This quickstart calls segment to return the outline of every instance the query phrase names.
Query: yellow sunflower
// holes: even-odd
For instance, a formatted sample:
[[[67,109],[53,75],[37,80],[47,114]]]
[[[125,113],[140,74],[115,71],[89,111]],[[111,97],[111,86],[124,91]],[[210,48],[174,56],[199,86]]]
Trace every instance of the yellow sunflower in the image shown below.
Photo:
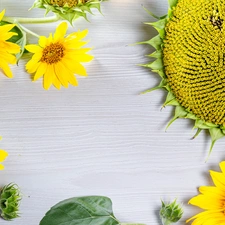
[[[197,196],[192,198],[188,203],[199,207],[205,210],[207,211],[205,211],[200,213],[187,220],[187,222],[194,220],[192,224],[195,225],[224,225],[225,223],[225,216],[224,212],[225,200],[225,161],[224,161],[220,163],[220,167],[222,171],[222,173],[213,171],[210,171],[210,174],[215,185],[216,186],[208,186],[210,187],[204,186],[200,187],[199,190],[200,194]]]
[[[94,57],[86,53],[92,49],[90,48],[81,48],[88,43],[81,40],[86,36],[88,32],[87,30],[72,33],[65,37],[68,26],[66,22],[62,22],[56,29],[54,35],[50,34],[48,38],[44,36],[40,37],[38,45],[26,45],[26,49],[30,52],[34,54],[31,59],[26,65],[27,72],[32,74],[35,73],[33,80],[35,81],[43,76],[43,85],[46,90],[53,84],[57,89],[60,89],[61,85],[67,88],[69,84],[76,86],[78,85],[77,78],[73,75],[76,74],[83,76],[87,75],[85,68],[82,66],[81,62],[90,62]]]
[[[14,32],[9,32],[17,25],[13,24],[5,24],[1,26],[0,27],[0,68],[4,71],[5,75],[12,79],[13,75],[10,68],[8,64],[16,64],[16,60],[17,62],[15,55],[12,55],[20,52],[20,48],[17,44],[9,42],[8,40],[12,37],[18,34]],[[5,10],[3,10],[0,14],[0,25],[5,12]]]
[[[168,0],[169,4],[168,14],[164,16],[158,17],[149,12],[153,16],[158,19],[156,22],[148,23],[158,31],[158,35],[147,41],[142,43],[148,44],[155,48],[155,52],[148,56],[157,59],[144,65],[160,75],[161,81],[159,85],[148,90],[146,92],[158,89],[164,89],[168,92],[165,102],[163,106],[171,105],[175,107],[175,113],[168,126],[179,118],[190,119],[194,121],[194,128],[197,129],[195,137],[203,130],[208,130],[211,137],[211,141],[210,153],[217,140],[225,136],[225,72],[224,68],[225,62],[225,0]]]
[[[0,162],[3,162],[6,158],[8,155],[8,153],[6,151],[2,150],[0,150]],[[3,170],[4,168],[4,167],[1,163],[0,165],[0,170]]]

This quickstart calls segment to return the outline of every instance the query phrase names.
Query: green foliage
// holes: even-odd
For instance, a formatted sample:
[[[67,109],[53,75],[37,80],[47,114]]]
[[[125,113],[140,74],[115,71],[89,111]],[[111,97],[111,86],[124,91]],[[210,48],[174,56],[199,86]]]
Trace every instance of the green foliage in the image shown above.
[[[101,196],[87,196],[85,197],[76,197],[65,200],[60,202],[54,206],[49,210],[41,221],[39,225],[97,225],[145,225],[143,224],[120,223],[115,217],[112,210],[112,204],[111,200],[107,197]]]
[[[0,207],[1,217],[6,220],[11,220],[16,218],[19,217],[19,203],[21,199],[21,197],[19,189],[17,185],[12,183],[3,187],[1,191],[0,192]]]

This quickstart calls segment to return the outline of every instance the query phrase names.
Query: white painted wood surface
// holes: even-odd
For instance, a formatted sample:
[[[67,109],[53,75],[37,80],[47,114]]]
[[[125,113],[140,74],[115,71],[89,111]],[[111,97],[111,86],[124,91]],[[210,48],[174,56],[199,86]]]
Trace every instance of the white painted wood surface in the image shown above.
[[[206,133],[201,133],[196,140],[189,140],[195,134],[192,129],[193,123],[187,120],[178,120],[165,133],[165,127],[172,114],[172,108],[168,107],[160,111],[166,92],[158,91],[144,95],[139,95],[140,92],[159,83],[158,77],[147,69],[136,65],[150,60],[144,56],[153,50],[145,45],[130,46],[130,44],[152,38],[157,33],[149,26],[142,23],[154,20],[143,10],[142,5],[159,15],[163,15],[167,10],[167,0],[111,0],[102,4],[103,16],[95,11],[95,16],[89,15],[90,24],[82,19],[77,20],[74,28],[70,28],[70,32],[79,29],[89,29],[90,46],[94,46],[92,53],[95,57],[94,61],[86,65],[89,74],[88,78],[79,78],[79,87],[72,87],[59,91],[53,88],[48,91],[43,90],[41,80],[37,82],[31,82],[30,76],[24,71],[24,65],[28,59],[21,60],[18,67],[13,67],[15,78],[10,80],[0,73],[0,133],[3,137],[0,147],[9,151],[9,156],[5,164],[6,169],[0,172],[0,186],[14,181],[21,187],[23,198],[21,205],[21,218],[10,222],[11,225],[38,225],[47,210],[61,200],[75,196],[98,195],[105,195],[112,199],[116,217],[123,222],[137,222],[149,224],[160,224],[158,213],[160,205],[160,199],[169,200],[176,198],[184,204],[185,213],[180,225],[188,218],[200,210],[187,204],[188,199],[197,194],[197,186],[212,184],[208,173],[209,169],[219,170],[218,163],[225,158],[224,139],[217,142],[208,162],[205,162],[210,144],[209,137]],[[0,7],[7,9],[7,15],[20,16],[42,16],[43,10],[26,11],[32,4],[33,0],[0,0]],[[54,31],[56,24],[28,25],[33,31],[45,36]],[[7,225],[8,222],[1,220],[0,224]]]

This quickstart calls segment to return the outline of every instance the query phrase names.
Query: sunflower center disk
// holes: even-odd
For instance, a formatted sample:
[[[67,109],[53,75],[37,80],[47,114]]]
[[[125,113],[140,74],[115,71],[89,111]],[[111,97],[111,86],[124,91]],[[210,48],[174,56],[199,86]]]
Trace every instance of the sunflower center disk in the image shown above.
[[[45,47],[42,53],[42,56],[40,61],[49,64],[54,64],[60,61],[64,57],[65,53],[65,48],[62,44],[58,43],[53,43],[46,47]]]
[[[52,5],[56,5],[62,7],[66,5],[66,3],[69,7],[73,7],[77,5],[78,4],[78,0],[51,0],[50,3]]]
[[[173,11],[173,15],[168,22],[165,29],[166,33],[163,50],[163,59],[167,80],[171,88],[173,93],[180,104],[185,108],[203,120],[209,122],[219,125],[225,125],[225,0],[179,0],[177,5]]]

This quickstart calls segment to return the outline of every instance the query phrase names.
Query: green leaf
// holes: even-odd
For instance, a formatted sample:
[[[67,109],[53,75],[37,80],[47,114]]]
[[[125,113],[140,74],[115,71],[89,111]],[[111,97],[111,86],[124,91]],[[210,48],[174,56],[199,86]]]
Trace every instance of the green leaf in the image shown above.
[[[112,209],[112,203],[110,199],[106,197],[102,196],[88,196],[86,197],[77,197],[65,200],[59,203],[54,206],[49,210],[41,221],[39,225],[92,225],[90,224],[97,225],[118,225],[119,221],[114,217]]]

